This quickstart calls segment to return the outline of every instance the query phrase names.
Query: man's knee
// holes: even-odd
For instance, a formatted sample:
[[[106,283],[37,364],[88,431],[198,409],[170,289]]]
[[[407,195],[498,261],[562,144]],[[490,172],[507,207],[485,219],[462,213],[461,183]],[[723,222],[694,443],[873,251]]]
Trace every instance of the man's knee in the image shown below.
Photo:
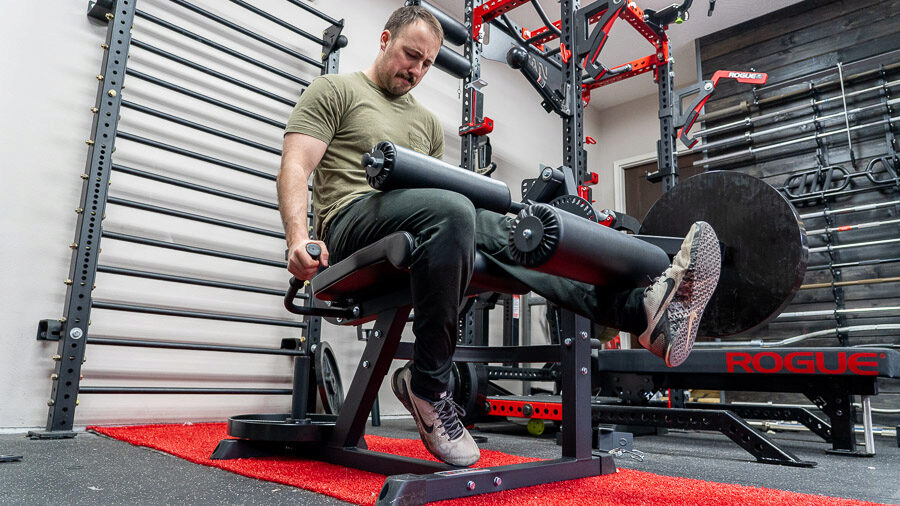
[[[445,227],[457,233],[470,237],[474,234],[476,217],[476,210],[470,200],[462,195],[453,191],[435,189],[422,195],[423,203]]]

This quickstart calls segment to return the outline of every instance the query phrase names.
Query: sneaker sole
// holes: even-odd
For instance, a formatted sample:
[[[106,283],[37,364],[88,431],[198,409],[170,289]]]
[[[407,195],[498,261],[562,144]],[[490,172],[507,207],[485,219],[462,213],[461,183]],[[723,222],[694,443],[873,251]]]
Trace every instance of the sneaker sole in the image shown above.
[[[721,255],[718,239],[713,229],[708,223],[698,222],[700,229],[695,235],[691,244],[689,267],[673,297],[672,304],[677,303],[673,300],[678,297],[686,282],[690,282],[693,286],[688,298],[688,306],[681,310],[688,314],[688,330],[683,339],[673,340],[666,349],[665,362],[670,367],[676,367],[684,362],[692,350],[704,311],[715,290],[720,273],[721,265]]]

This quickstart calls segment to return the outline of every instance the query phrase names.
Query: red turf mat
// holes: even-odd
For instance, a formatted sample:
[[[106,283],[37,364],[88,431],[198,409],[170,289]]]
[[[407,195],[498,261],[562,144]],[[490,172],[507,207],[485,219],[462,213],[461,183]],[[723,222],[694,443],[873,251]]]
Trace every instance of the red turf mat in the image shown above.
[[[657,475],[645,472],[623,469],[614,474],[506,491],[437,503],[442,505],[487,504],[520,506],[524,503],[547,505],[712,505],[719,506],[757,504],[763,505],[861,505],[873,503],[737,485],[716,483]],[[191,424],[187,425],[155,425],[116,427],[88,427],[93,431],[134,444],[160,450],[196,463],[220,468],[250,477],[298,487],[359,504],[374,504],[386,476],[320,462],[282,457],[212,461],[209,457],[219,440],[227,437],[225,424]],[[367,435],[366,440],[371,450],[434,460],[419,440],[396,439]],[[483,449],[477,467],[495,466],[538,460]]]

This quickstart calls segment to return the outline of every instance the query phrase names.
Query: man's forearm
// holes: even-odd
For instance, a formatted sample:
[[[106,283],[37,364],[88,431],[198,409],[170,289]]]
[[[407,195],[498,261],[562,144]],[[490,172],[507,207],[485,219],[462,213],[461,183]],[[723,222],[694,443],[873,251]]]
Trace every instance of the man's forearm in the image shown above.
[[[298,166],[293,167],[282,167],[277,179],[277,188],[279,208],[288,246],[300,241],[309,240],[307,213],[309,193],[307,172]]]

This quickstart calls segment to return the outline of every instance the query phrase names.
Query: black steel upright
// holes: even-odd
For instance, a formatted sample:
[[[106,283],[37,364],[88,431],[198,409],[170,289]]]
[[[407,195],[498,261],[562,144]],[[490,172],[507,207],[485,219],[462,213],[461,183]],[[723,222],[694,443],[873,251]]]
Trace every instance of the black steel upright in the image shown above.
[[[476,88],[469,85],[480,79],[480,51],[479,42],[471,37],[474,9],[481,4],[481,0],[464,0],[464,23],[470,35],[463,44],[463,54],[470,64],[470,74],[463,78],[461,91],[462,97],[461,125],[477,124],[483,121],[483,94]],[[462,344],[474,344],[478,338],[486,339],[487,334],[483,333],[487,325],[486,320],[488,316],[485,308],[479,308],[477,303],[470,306],[460,318],[458,342]],[[461,152],[460,167],[474,171],[478,162],[478,140],[479,136],[474,133],[463,133],[461,137]]]
[[[95,104],[91,109],[94,115],[85,170],[81,176],[84,181],[77,214],[77,223],[68,278],[65,282],[67,290],[63,315],[60,319],[61,329],[54,369],[46,430],[51,437],[65,437],[72,429],[91,310],[91,293],[94,287],[102,226],[107,200],[111,161],[119,115],[121,95],[135,9],[135,0],[116,0],[112,2],[97,2],[90,7],[89,16],[109,22],[100,73],[97,77],[100,83]]]
[[[592,454],[591,435],[591,341],[590,336],[591,324],[588,319],[568,311],[560,311],[560,327],[561,367],[568,373],[562,375],[561,385],[562,395],[562,415],[564,423],[562,429],[562,456],[578,459],[590,459]]]
[[[347,37],[341,34],[344,24],[344,19],[333,21],[333,24],[323,31],[323,40],[321,56],[323,65],[320,75],[339,73],[339,50],[347,45]],[[310,347],[319,343],[321,339],[321,317],[313,316],[304,316],[303,320],[308,324],[303,335],[305,343],[301,342],[301,349],[310,349]],[[294,380],[295,389],[306,382],[315,383],[308,366],[309,361],[299,361],[295,361]],[[310,198],[308,209],[309,234],[313,234],[315,229],[315,219]],[[311,298],[307,300],[307,306],[312,306],[313,302]],[[299,396],[295,395],[295,399]]]
[[[323,37],[324,43],[322,46],[322,53],[323,67],[321,71],[321,75],[337,73],[339,66],[339,52],[338,50],[346,46],[348,42],[346,37],[340,34],[343,28],[343,19],[333,24],[323,32]]]
[[[471,73],[462,80],[462,99],[463,103],[461,121],[461,125],[467,125],[471,123],[478,124],[483,121],[483,94],[476,88],[471,86],[473,82],[478,81],[481,74],[479,41],[474,39],[470,36],[464,44],[464,55],[471,65]],[[470,170],[475,170],[477,161],[478,141],[479,136],[473,133],[466,133],[461,136],[461,167]],[[465,23],[470,32],[473,24],[473,16],[475,8],[481,4],[481,0],[465,0]]]
[[[563,77],[561,84],[560,94],[564,97],[567,105],[563,119],[563,165],[572,169],[577,183],[582,184],[586,178],[586,157],[582,155],[583,147],[583,103],[581,98],[582,80],[582,71],[577,62],[577,58],[573,56],[563,61]],[[560,43],[569,48],[576,48],[575,39],[577,0],[560,0],[560,12],[561,28]]]
[[[671,189],[678,183],[678,171],[676,151],[676,139],[677,131],[674,125],[675,114],[680,110],[680,104],[675,104],[673,63],[671,59],[657,68],[657,79],[659,102],[660,138],[657,142],[658,162],[658,171],[647,176],[650,181],[663,181],[663,193]]]

